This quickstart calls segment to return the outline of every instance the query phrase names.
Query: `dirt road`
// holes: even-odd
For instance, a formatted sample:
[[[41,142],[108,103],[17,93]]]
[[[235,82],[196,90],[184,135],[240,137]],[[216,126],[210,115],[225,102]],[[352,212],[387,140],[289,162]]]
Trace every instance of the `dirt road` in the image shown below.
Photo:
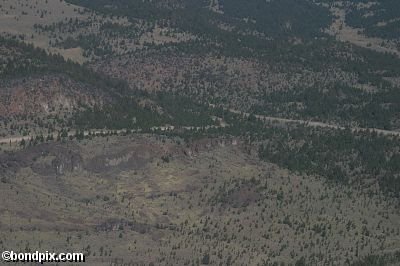
[[[275,117],[260,115],[255,115],[256,118],[261,120],[265,122],[273,122],[287,124],[301,124],[310,127],[316,127],[338,129],[345,129],[345,127],[338,125],[315,121],[300,120],[294,119],[290,119]],[[350,127],[353,132],[359,131],[368,132],[374,132],[388,136],[400,136],[400,131],[390,130],[386,130],[374,128]],[[34,138],[37,136],[33,135],[29,135],[27,136],[17,136],[0,138],[0,144],[14,144],[23,140],[27,141],[33,137]],[[115,132],[119,134],[126,132],[126,130],[94,130],[90,131],[86,131],[84,133],[85,136],[89,135],[89,132],[92,134],[98,134]],[[161,130],[159,131],[175,130],[175,126],[162,126],[160,127],[153,127],[152,130]],[[233,109],[228,109],[232,113],[237,114],[245,116],[250,116],[250,114]],[[200,127],[195,127],[187,126],[181,128],[189,130],[200,129]],[[229,126],[223,123],[219,126],[210,126],[205,128],[216,127],[224,127]],[[76,131],[68,132],[68,136],[74,136],[76,133]],[[58,133],[53,133],[53,138],[57,137]]]
[[[338,125],[321,122],[304,120],[290,119],[275,117],[260,115],[255,115],[255,117],[266,122],[275,122],[288,124],[289,123],[302,124],[306,126],[313,127],[319,127],[337,129],[345,129],[345,127]],[[390,130],[388,130],[373,128],[351,127],[349,128],[354,132],[358,131],[371,132],[375,132],[379,134],[400,136],[400,131]],[[245,113],[234,109],[229,109],[229,111],[236,114],[240,114],[248,117],[250,115],[249,113]]]

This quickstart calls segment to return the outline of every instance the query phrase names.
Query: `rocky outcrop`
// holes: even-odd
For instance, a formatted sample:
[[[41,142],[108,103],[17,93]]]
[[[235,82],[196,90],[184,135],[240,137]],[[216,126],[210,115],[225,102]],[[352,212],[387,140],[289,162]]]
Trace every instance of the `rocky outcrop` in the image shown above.
[[[74,145],[70,145],[68,146],[56,143],[51,144],[42,144],[25,149],[11,154],[6,153],[0,154],[0,174],[4,176],[11,176],[16,173],[21,169],[26,167],[30,167],[34,173],[44,176],[56,176],[63,175],[69,172],[74,172],[82,169],[83,161],[79,149]]]
[[[82,163],[83,165],[82,157],[78,154],[71,151],[67,151],[69,152],[66,154],[58,154],[56,158],[52,160],[51,164],[53,169],[57,175],[62,175],[66,173],[67,172],[73,172],[78,171],[82,169]]]

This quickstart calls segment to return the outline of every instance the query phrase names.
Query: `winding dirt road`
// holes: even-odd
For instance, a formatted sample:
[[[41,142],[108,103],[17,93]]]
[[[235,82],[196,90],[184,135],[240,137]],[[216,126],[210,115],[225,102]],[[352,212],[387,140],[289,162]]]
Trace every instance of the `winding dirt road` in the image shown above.
[[[275,117],[260,115],[255,115],[256,118],[261,120],[265,122],[275,122],[287,124],[293,123],[296,124],[302,124],[306,126],[313,127],[317,127],[337,129],[345,129],[347,128],[339,125],[338,125],[321,122],[315,121],[311,121],[294,119],[290,119]],[[400,131],[391,130],[387,130],[375,128],[349,127],[352,132],[360,131],[365,132],[375,132],[379,134],[388,135],[400,136]],[[243,115],[247,117],[251,115],[249,113],[245,113],[234,109],[229,109],[230,112],[237,114]]]
[[[260,115],[255,115],[256,118],[261,120],[265,122],[275,123],[290,124],[301,124],[310,127],[315,127],[337,129],[343,130],[345,127],[338,125],[315,121],[300,120],[294,119],[290,119],[275,117]],[[386,136],[400,136],[400,131],[390,130],[386,130],[375,128],[349,127],[352,132],[362,131],[360,132],[375,132],[378,134],[382,134]],[[0,144],[14,144],[22,141],[22,139],[26,141],[37,136],[35,135],[30,135],[26,136],[12,136],[8,137],[0,138]],[[92,130],[91,133],[94,134],[98,134],[115,132],[119,134],[126,132],[126,130]],[[153,127],[152,130],[159,130],[163,131],[170,130],[175,130],[175,126],[164,126],[160,127]],[[233,109],[227,109],[232,113],[249,117],[250,113],[243,112]],[[196,127],[187,126],[181,128],[189,130],[198,128],[200,127]],[[68,132],[68,136],[74,136],[76,133],[76,131]],[[221,122],[221,126],[211,126],[214,127],[224,127],[229,126]],[[53,133],[53,137],[56,138],[59,133]],[[89,131],[85,131],[84,134],[85,136],[89,135]]]

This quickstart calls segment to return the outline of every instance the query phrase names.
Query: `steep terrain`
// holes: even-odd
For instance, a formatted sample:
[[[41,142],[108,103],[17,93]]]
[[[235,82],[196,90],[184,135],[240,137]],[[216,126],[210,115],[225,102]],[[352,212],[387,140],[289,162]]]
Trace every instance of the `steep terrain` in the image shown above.
[[[397,1],[266,0],[95,0],[0,0],[0,202],[0,247],[17,251],[85,252],[88,265],[400,265],[400,108],[399,7]]]
[[[184,265],[201,264],[239,264],[255,265],[275,262],[290,263],[299,262],[302,258],[310,264],[326,263],[343,264],[374,252],[392,250],[399,247],[399,213],[394,199],[387,198],[374,188],[353,188],[328,184],[316,176],[294,174],[273,164],[260,162],[251,147],[235,139],[202,139],[183,146],[179,138],[172,140],[149,136],[134,135],[130,137],[114,137],[59,144],[44,144],[1,157],[3,164],[1,194],[5,197],[0,210],[1,219],[3,247],[15,247],[29,250],[35,248],[58,250],[86,250],[88,265],[109,265],[110,261],[120,265],[124,263]]]

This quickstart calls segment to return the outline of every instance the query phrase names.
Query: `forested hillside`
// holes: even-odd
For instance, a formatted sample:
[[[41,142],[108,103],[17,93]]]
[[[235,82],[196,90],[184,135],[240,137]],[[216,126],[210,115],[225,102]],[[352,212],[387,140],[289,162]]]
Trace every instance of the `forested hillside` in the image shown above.
[[[0,5],[0,202],[0,247],[20,252],[38,250],[83,252],[89,265],[398,265],[400,244],[400,7],[398,1],[271,0],[1,0]]]

